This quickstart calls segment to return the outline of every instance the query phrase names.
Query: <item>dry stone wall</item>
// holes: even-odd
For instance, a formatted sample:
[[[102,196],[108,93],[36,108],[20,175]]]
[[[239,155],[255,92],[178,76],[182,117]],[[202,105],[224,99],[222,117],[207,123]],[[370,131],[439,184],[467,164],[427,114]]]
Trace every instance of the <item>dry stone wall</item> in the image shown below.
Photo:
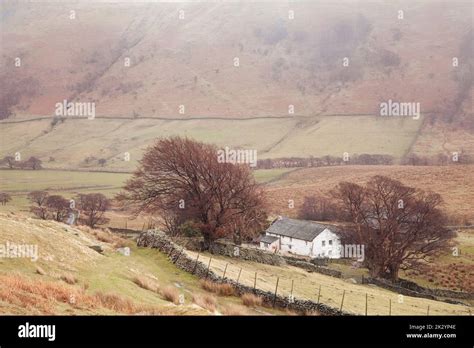
[[[280,266],[286,264],[285,258],[279,255],[265,251],[257,249],[248,248],[236,245],[232,243],[220,242],[214,242],[210,247],[209,252],[214,254],[221,255],[229,257],[234,257],[239,258],[244,260],[253,261],[265,264]]]
[[[207,265],[199,261],[190,258],[183,252],[183,248],[175,243],[167,236],[163,232],[147,231],[141,234],[137,240],[137,245],[141,247],[148,247],[155,248],[168,255],[170,259],[176,266],[185,271],[194,274],[199,277],[217,282],[224,282],[233,285],[239,295],[246,293],[252,293],[262,298],[264,302],[268,303],[280,308],[287,308],[302,313],[313,312],[318,312],[323,315],[349,315],[349,313],[344,312],[326,305],[308,300],[292,299],[269,292],[243,285],[227,278],[223,279],[217,275],[211,270],[208,269]]]
[[[466,303],[450,300],[446,300],[441,298],[453,298],[465,300],[470,300],[474,299],[474,294],[470,293],[439,289],[430,289],[422,287],[412,282],[401,280],[397,283],[393,283],[387,280],[372,278],[364,278],[363,283],[373,284],[386,289],[405,295],[415,297],[424,298],[442,301],[450,303],[455,303],[464,304]]]

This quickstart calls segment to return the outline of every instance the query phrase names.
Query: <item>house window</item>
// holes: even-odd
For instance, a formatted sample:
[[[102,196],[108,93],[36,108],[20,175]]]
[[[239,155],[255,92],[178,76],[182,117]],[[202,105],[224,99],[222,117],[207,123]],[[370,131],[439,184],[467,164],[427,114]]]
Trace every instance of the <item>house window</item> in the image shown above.
[[[322,246],[324,247],[326,245],[325,241],[322,241]]]
[[[329,250],[328,253],[328,255],[331,255],[332,254],[332,250]]]
[[[288,249],[292,249],[292,245],[287,246],[290,248]]]
[[[334,241],[330,240],[329,241],[329,245],[332,245],[332,242]]]
[[[292,242],[292,237],[290,237],[290,242]]]

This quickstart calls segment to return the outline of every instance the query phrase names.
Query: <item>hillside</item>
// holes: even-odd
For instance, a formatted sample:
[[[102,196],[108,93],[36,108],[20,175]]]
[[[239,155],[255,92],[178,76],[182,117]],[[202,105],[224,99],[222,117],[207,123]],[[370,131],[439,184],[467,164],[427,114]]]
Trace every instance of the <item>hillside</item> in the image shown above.
[[[84,227],[74,227],[56,222],[33,219],[21,214],[0,213],[0,246],[15,245],[37,245],[39,258],[35,262],[30,258],[0,258],[0,314],[20,314],[24,315],[43,314],[107,315],[116,314],[194,315],[224,314],[239,311],[243,314],[282,314],[278,310],[263,308],[248,308],[242,305],[241,299],[233,296],[215,296],[200,288],[199,279],[175,267],[165,255],[155,250],[137,248],[132,241],[123,239],[109,232],[89,229]],[[157,288],[177,296],[184,295],[184,303],[179,305],[158,292]],[[131,256],[125,256],[115,250],[125,244],[131,248]],[[214,306],[213,310],[196,304],[210,297]],[[100,254],[89,246],[101,246],[104,251]]]
[[[258,149],[260,159],[293,156],[341,156],[343,152],[390,154],[399,159],[411,151],[420,154],[450,154],[453,150],[474,154],[472,98],[472,20],[469,1],[453,1],[448,4],[404,1],[393,5],[370,2],[296,2],[289,5],[283,2],[205,3],[76,3],[74,8],[58,3],[2,2],[0,72],[2,87],[0,94],[1,132],[0,157],[20,151],[23,157],[38,156],[52,168],[108,168],[116,170],[131,170],[145,147],[157,136],[180,134],[226,146]],[[421,103],[421,119],[382,119],[378,115],[380,102],[389,100]],[[96,116],[94,120],[74,119],[54,120],[55,104],[66,100],[74,102],[94,102]],[[125,152],[131,153],[131,162],[122,161]],[[16,58],[21,58],[21,67],[12,67]],[[459,66],[453,68],[452,57],[459,58]],[[404,19],[397,18],[400,7],[404,12]],[[343,67],[344,57],[349,58],[349,66]],[[98,165],[98,159],[107,159],[106,164]],[[289,105],[294,105],[294,114],[289,114]],[[289,10],[294,11],[294,19],[289,18]],[[239,67],[234,66],[235,58],[239,58]]]
[[[399,181],[406,185],[428,191],[438,192],[444,198],[444,207],[447,213],[459,219],[459,224],[468,222],[473,223],[474,219],[474,185],[474,167],[470,165],[451,165],[449,166],[346,166],[315,168],[304,168],[285,174],[278,180],[274,181],[267,185],[268,196],[275,213],[291,216],[296,216],[298,213],[297,208],[303,203],[304,197],[316,194],[326,194],[331,190],[336,187],[339,182],[345,181],[364,184],[374,175],[383,175]],[[294,200],[295,209],[288,208],[288,203],[290,199]]]
[[[175,267],[165,255],[153,249],[135,247],[133,243],[107,231],[93,230],[83,227],[73,227],[60,223],[29,218],[23,215],[0,213],[0,245],[37,245],[39,258],[35,262],[30,258],[0,258],[0,314],[80,314],[84,315],[105,314],[152,314],[165,315],[248,314],[252,315],[287,314],[291,313],[261,306],[245,307],[239,297],[211,295],[215,307],[211,310],[204,304],[210,295],[201,286],[197,278]],[[316,273],[309,273],[301,269],[289,266],[276,267],[214,255],[211,269],[220,275],[227,268],[228,279],[236,279],[239,268],[243,268],[241,279],[243,284],[252,285],[254,271],[258,272],[258,288],[272,291],[277,273],[281,280],[279,293],[285,296],[290,290],[291,278],[295,284],[294,295],[300,299],[315,299],[315,289],[322,284],[321,302],[337,308],[339,296],[346,290],[345,310],[352,313],[363,314],[363,299],[368,292],[370,314],[386,314],[388,301],[392,301],[392,315],[408,314],[417,315],[424,314],[429,304],[431,314],[469,314],[469,308],[465,306],[405,296],[402,302],[397,304],[398,294],[372,286],[352,284],[348,281]],[[156,288],[184,296],[184,304],[179,304],[157,292]],[[129,257],[115,251],[117,247],[127,245],[132,249]],[[103,248],[103,254],[94,250],[89,246],[99,246]],[[202,262],[208,263],[209,256],[201,253]],[[194,259],[197,255],[193,252],[185,251]]]

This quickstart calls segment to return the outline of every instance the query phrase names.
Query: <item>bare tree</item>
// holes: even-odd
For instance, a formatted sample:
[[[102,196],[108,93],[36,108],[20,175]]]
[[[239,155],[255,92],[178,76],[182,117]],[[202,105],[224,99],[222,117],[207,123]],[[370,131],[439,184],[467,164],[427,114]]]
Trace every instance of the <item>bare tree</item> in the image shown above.
[[[7,165],[9,169],[13,169],[15,165],[15,158],[12,156],[5,156],[1,161],[2,165],[5,164]]]
[[[105,224],[110,220],[104,217],[105,212],[110,208],[111,204],[110,200],[104,195],[100,193],[92,193],[90,194],[79,194],[77,198],[77,208],[81,211],[81,216],[80,221],[93,228],[97,225]]]
[[[344,212],[349,215],[353,226],[353,239],[365,246],[365,262],[370,271],[370,275],[397,281],[400,267],[403,263],[407,265],[421,259],[428,260],[430,256],[436,255],[447,248],[454,233],[443,227],[447,219],[440,209],[442,202],[440,195],[432,192],[427,193],[404,185],[398,181],[382,176],[375,176],[364,186],[342,181],[332,193],[339,201]]]
[[[339,217],[337,205],[328,198],[319,194],[318,196],[308,196],[304,198],[304,202],[300,209],[298,214],[299,218],[307,220],[326,221],[335,220]]]
[[[55,221],[61,222],[65,220],[68,215],[69,211],[69,201],[63,197],[59,195],[52,195],[46,198],[46,205],[48,212]]]
[[[32,156],[26,161],[25,162],[25,166],[34,170],[41,169],[42,167],[42,161],[36,157]]]
[[[33,191],[29,193],[27,197],[30,202],[35,205],[30,207],[30,211],[32,212],[38,217],[42,219],[47,219],[48,215],[48,208],[46,204],[47,199],[49,196],[48,192],[44,191]]]
[[[193,220],[204,238],[204,247],[208,248],[211,242],[219,238],[236,233],[236,225],[250,230],[250,226],[254,227],[266,220],[263,202],[263,193],[259,185],[255,181],[248,166],[228,163],[219,163],[215,146],[195,141],[186,138],[174,137],[159,140],[152,146],[148,148],[132,178],[125,184],[124,191],[117,198],[121,201],[133,205],[136,215],[142,212],[151,213],[159,213],[167,217],[169,222],[174,221]]]
[[[8,193],[0,192],[0,202],[2,205],[6,205],[9,201],[11,201],[12,198],[11,197]]]

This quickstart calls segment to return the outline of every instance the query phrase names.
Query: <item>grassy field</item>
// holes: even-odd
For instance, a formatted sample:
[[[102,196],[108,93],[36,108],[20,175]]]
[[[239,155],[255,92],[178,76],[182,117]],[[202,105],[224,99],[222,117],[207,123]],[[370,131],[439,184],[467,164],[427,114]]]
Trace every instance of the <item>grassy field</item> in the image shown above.
[[[226,277],[236,280],[241,269],[240,283],[253,287],[255,278],[255,272],[257,272],[257,287],[263,290],[274,292],[276,287],[277,278],[279,278],[278,287],[278,294],[290,297],[293,280],[293,296],[298,299],[308,299],[317,301],[320,296],[320,302],[336,308],[340,308],[343,293],[345,290],[343,309],[351,313],[361,315],[365,314],[365,298],[367,293],[368,301],[368,315],[388,315],[391,301],[391,315],[426,315],[429,306],[429,315],[470,315],[470,307],[425,299],[406,296],[399,297],[399,294],[383,289],[369,285],[354,284],[349,281],[317,273],[309,273],[299,268],[288,266],[274,266],[215,255],[200,254],[200,261],[207,264],[212,255],[211,268],[217,275],[222,275],[227,264]],[[195,252],[188,251],[188,255],[193,258],[198,257]],[[318,292],[321,285],[321,293]]]
[[[69,199],[80,193],[86,193],[99,192],[104,194],[109,197],[113,197],[120,189],[129,176],[129,174],[115,173],[88,172],[68,171],[40,170],[36,171],[14,170],[0,170],[0,191],[7,192],[12,196],[12,200],[8,205],[0,207],[0,211],[28,211],[30,204],[26,197],[28,193],[35,190],[46,190],[51,194],[59,194]]]
[[[37,190],[46,190],[52,194],[60,194],[67,198],[72,198],[79,193],[91,193],[100,192],[111,198],[120,191],[124,183],[130,176],[130,174],[122,173],[89,172],[73,171],[49,170],[28,171],[27,170],[0,170],[0,192],[8,192],[12,197],[12,201],[4,206],[0,204],[0,212],[19,212],[26,213],[29,211],[30,203],[27,199],[27,194],[32,191]],[[107,227],[126,228],[141,230],[143,226],[149,222],[149,218],[140,216],[132,220],[128,212],[113,211],[107,212],[107,216],[110,220]],[[262,183],[276,180],[286,173],[290,172],[294,169],[270,169],[268,170],[255,170],[254,174],[257,181]]]
[[[36,190],[46,190],[52,194],[61,194],[68,198],[72,197],[79,193],[85,193],[100,192],[111,198],[120,191],[122,186],[131,174],[123,173],[89,172],[75,171],[51,170],[39,170],[35,171],[27,170],[0,170],[0,192],[8,192],[12,197],[12,202],[5,206],[0,206],[0,211],[21,210],[27,210],[29,203],[26,198],[27,193]],[[254,175],[257,181],[262,183],[277,180],[284,174],[292,171],[294,169],[271,169],[267,170],[258,170],[254,171]]]
[[[400,271],[400,278],[409,280],[427,288],[445,289],[455,291],[474,292],[474,228],[469,229],[461,229],[457,230],[457,235],[454,239],[453,247],[458,251],[455,255],[453,249],[450,249],[438,256],[431,258],[430,262],[421,262],[419,266],[412,268]],[[349,260],[331,260],[328,264],[329,268],[342,272],[344,278],[353,278],[360,281],[362,276],[368,276],[370,272],[365,268],[353,268]]]
[[[186,136],[224,147],[254,149],[258,150],[258,158],[301,157],[331,155],[341,157],[345,151],[351,154],[372,153],[392,155],[397,158],[403,156],[410,147],[417,134],[422,120],[402,119],[381,119],[374,116],[356,116],[352,117],[324,116],[319,117],[300,117],[277,119],[222,120],[218,119],[176,120],[149,120],[97,119],[91,120],[71,119],[51,127],[51,119],[12,124],[2,124],[2,139],[0,145],[0,157],[19,152],[24,159],[34,155],[43,160],[45,167],[69,169],[84,168],[92,168],[101,169],[96,160],[103,158],[107,160],[105,168],[115,170],[133,170],[143,153],[143,149],[157,138],[175,135]],[[85,163],[86,157],[96,157],[95,161]],[[130,161],[125,161],[125,153],[130,153]]]
[[[92,231],[86,228],[72,228],[65,224],[28,218],[17,214],[0,214],[0,244],[10,243],[33,244],[38,246],[39,259],[34,262],[27,258],[0,258],[0,314],[120,314],[121,310],[107,304],[103,306],[90,302],[95,293],[108,294],[106,298],[125,303],[132,301],[135,307],[142,312],[150,311],[155,314],[190,315],[215,314],[193,303],[193,296],[213,296],[216,303],[216,313],[225,313],[229,307],[247,314],[281,314],[285,312],[266,308],[250,308],[243,306],[240,298],[233,296],[220,296],[209,294],[202,289],[198,278],[180,270],[170,263],[165,255],[153,249],[137,248],[134,243],[104,232]],[[175,293],[184,295],[184,304],[175,305],[155,291],[138,286],[134,280],[138,279],[163,289],[171,287]],[[127,257],[117,252],[115,248],[121,245],[128,245],[131,249],[131,255]],[[105,252],[101,255],[88,247],[91,245],[101,245]],[[75,295],[78,300],[74,303],[69,303],[69,295]],[[67,284],[63,279],[74,279],[73,284]],[[49,292],[54,292],[47,298]]]

